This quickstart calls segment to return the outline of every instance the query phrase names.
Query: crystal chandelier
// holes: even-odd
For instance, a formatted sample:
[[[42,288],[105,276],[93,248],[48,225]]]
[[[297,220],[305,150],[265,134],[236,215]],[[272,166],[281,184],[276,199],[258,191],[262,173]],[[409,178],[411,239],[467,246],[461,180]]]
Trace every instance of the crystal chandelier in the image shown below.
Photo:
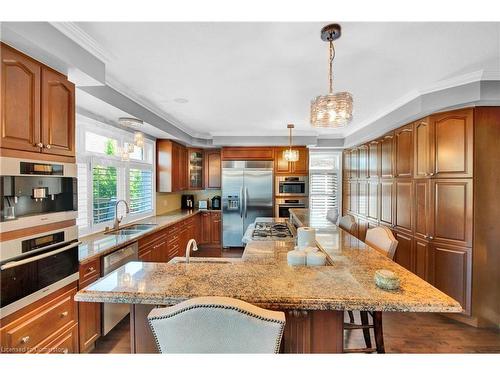
[[[333,93],[333,62],[335,55],[335,51],[333,41],[337,39],[341,36],[341,27],[337,24],[331,24],[322,28],[321,33],[321,40],[329,42],[329,94],[318,96],[311,101],[311,107],[310,122],[313,127],[322,128],[336,128],[344,126],[349,123],[352,119],[353,98],[349,92],[343,92]]]
[[[138,131],[135,131],[134,136],[134,144],[127,144],[127,147],[120,150],[122,161],[129,161],[129,154],[133,153],[135,147],[143,148],[144,144],[144,134]],[[122,126],[130,128],[138,127],[143,125],[143,121],[135,118],[122,117],[117,120]]]
[[[289,162],[295,162],[299,160],[299,154],[298,150],[294,149],[292,149],[292,130],[295,126],[292,124],[288,124],[287,127],[289,130],[289,148],[283,151],[283,159]]]

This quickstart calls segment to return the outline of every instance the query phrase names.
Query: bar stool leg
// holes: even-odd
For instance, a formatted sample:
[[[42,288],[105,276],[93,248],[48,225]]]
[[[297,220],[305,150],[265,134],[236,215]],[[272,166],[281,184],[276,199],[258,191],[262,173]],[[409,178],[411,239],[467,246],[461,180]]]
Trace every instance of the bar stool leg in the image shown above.
[[[372,348],[371,341],[370,329],[368,328],[363,328],[362,330],[366,347],[368,348]],[[369,324],[368,316],[368,312],[364,311],[360,311],[361,324],[364,326],[368,326]]]
[[[377,353],[385,353],[384,341],[383,337],[382,318],[382,312],[378,311],[374,311],[373,314],[373,319],[374,331]]]

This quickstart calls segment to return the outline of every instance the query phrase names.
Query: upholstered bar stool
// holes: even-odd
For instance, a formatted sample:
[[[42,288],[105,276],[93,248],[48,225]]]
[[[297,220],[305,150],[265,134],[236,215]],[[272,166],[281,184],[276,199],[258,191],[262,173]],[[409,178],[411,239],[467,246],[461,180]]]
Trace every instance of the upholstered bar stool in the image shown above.
[[[171,307],[153,309],[147,317],[160,353],[278,353],[285,324],[285,316],[283,312],[270,311],[236,299],[224,297],[201,297],[188,300]]]
[[[327,220],[336,225],[339,217],[339,214],[338,209],[334,208],[327,211],[327,215],[326,216]]]
[[[355,219],[351,214],[350,216],[349,214],[341,217],[340,218],[338,226],[353,235],[356,227],[356,223]]]
[[[382,323],[382,312],[372,311],[360,311],[360,316],[361,324],[356,323],[353,311],[348,311],[349,319],[349,323],[344,322],[344,330],[350,331],[351,330],[362,329],[366,348],[344,349],[345,353],[357,353],[361,352],[368,353],[370,352],[385,353]],[[368,229],[366,234],[365,243],[371,247],[379,251],[392,260],[396,251],[398,243],[391,231],[387,227],[379,226],[379,227]],[[370,330],[373,328],[376,348],[372,348]],[[369,315],[372,319],[372,324],[369,323]]]

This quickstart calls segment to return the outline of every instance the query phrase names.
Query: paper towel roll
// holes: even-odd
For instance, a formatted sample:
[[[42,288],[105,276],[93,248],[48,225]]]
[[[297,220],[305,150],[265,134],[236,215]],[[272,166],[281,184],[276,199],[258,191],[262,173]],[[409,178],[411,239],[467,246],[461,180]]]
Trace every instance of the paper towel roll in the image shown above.
[[[308,267],[309,266],[324,266],[326,263],[326,256],[323,252],[319,251],[312,251],[307,253],[306,262]]]
[[[316,235],[316,231],[314,228],[308,227],[299,227],[297,230],[297,244],[301,249],[312,246],[313,248],[316,244],[315,241]]]
[[[306,263],[306,256],[305,252],[297,250],[292,250],[287,253],[287,260],[288,264],[292,266],[296,266],[305,265]]]

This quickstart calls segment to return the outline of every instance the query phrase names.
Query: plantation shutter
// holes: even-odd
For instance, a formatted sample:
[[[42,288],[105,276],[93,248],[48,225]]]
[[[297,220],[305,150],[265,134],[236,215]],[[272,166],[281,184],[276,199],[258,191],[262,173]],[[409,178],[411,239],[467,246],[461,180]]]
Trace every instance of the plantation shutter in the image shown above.
[[[96,224],[112,220],[114,219],[115,214],[114,210],[117,199],[117,168],[112,166],[95,165],[92,170],[93,188],[93,223]]]
[[[135,169],[131,168],[129,171],[129,180],[130,202],[130,213],[136,213],[146,212],[152,210],[152,170],[147,170]]]

